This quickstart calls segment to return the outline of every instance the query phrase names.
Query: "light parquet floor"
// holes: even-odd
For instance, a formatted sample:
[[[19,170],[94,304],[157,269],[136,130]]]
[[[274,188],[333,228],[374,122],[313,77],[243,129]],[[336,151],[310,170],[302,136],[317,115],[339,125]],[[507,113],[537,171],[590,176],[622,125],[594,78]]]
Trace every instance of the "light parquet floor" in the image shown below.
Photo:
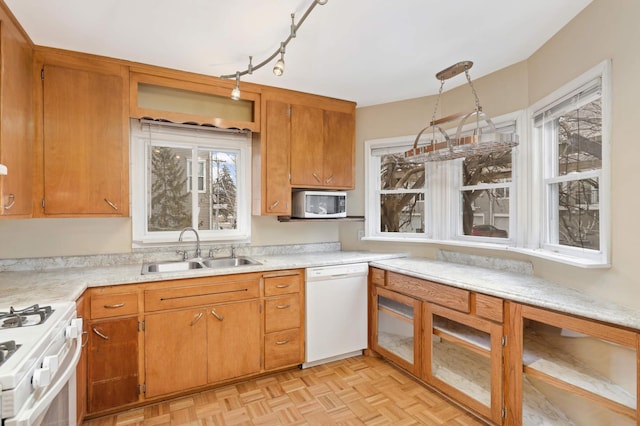
[[[86,421],[83,426],[105,426],[224,425],[447,425],[467,426],[484,424],[437,394],[422,386],[409,376],[383,360],[371,357],[355,357],[303,370],[293,370],[127,411],[119,414]]]

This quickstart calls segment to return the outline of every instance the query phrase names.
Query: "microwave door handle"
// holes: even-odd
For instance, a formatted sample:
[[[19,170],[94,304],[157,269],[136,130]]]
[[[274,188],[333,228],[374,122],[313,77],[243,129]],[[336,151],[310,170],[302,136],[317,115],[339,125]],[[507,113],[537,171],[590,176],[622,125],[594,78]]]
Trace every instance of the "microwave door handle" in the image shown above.
[[[57,379],[54,383],[47,387],[45,393],[36,400],[30,408],[21,410],[17,415],[4,421],[3,426],[34,426],[38,424],[41,416],[45,414],[53,401],[65,385],[71,378],[75,372],[81,354],[82,346],[80,342],[81,337],[77,337],[72,340],[76,347],[71,361],[67,365],[66,369],[63,373],[58,375]],[[29,398],[33,399],[37,392]],[[75,417],[75,413],[70,413],[70,415]]]

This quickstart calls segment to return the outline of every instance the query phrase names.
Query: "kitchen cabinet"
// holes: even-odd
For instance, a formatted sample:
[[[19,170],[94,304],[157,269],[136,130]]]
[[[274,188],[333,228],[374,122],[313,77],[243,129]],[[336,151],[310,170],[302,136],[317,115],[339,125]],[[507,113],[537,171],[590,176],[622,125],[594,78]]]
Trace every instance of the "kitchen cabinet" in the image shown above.
[[[137,303],[132,305],[130,302],[137,299],[132,292],[123,293],[123,289],[116,286],[89,290],[89,297],[87,366],[87,407],[88,414],[98,413],[137,402],[139,398],[138,386],[139,382],[138,345],[139,324],[137,314]]]
[[[42,84],[37,86],[40,112],[42,117],[40,143],[37,159],[37,175],[41,199],[38,216],[69,217],[129,216],[129,184],[128,175],[129,125],[128,68],[115,62],[53,53],[45,50],[36,52],[36,65],[41,70]]]
[[[145,398],[153,398],[260,372],[261,368],[262,309],[260,297],[260,276],[253,274],[210,279],[211,283],[199,281],[190,287],[187,282],[175,281],[181,286],[156,289],[145,290],[145,367],[146,375]]]
[[[30,217],[32,213],[33,147],[34,132],[33,111],[33,71],[33,48],[28,38],[3,8],[0,12],[0,91],[2,95],[0,99],[0,163],[7,167],[8,174],[0,177],[0,217],[14,218]]]
[[[304,344],[303,273],[300,269],[267,274],[264,277],[265,311],[264,343],[265,359],[265,370],[271,370],[301,364],[304,360]]]
[[[638,379],[640,338],[636,330],[631,330],[595,321],[516,303],[508,303],[509,321],[508,325],[507,378],[508,382],[506,424],[525,424],[636,425],[640,424],[638,412]]]

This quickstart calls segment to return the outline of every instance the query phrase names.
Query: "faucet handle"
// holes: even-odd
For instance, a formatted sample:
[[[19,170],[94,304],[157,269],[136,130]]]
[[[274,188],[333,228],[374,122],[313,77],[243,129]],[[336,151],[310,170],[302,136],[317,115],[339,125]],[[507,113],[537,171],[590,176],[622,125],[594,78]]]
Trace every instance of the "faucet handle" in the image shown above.
[[[182,255],[182,260],[185,261],[187,260],[188,255],[186,250],[176,250],[176,253],[180,255]]]

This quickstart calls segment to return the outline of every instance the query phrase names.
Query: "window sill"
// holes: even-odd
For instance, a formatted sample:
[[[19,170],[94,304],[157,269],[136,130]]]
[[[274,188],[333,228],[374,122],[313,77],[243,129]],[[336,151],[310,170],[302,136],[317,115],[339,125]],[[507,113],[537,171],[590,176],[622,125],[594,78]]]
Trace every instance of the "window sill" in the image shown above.
[[[469,241],[447,240],[439,240],[416,237],[417,238],[399,237],[363,237],[362,241],[394,242],[401,243],[421,243],[454,246],[499,251],[509,251],[573,266],[588,269],[606,269],[612,266],[602,255],[602,258],[593,258],[589,259],[566,255],[554,252],[548,250],[514,247],[504,244]]]

